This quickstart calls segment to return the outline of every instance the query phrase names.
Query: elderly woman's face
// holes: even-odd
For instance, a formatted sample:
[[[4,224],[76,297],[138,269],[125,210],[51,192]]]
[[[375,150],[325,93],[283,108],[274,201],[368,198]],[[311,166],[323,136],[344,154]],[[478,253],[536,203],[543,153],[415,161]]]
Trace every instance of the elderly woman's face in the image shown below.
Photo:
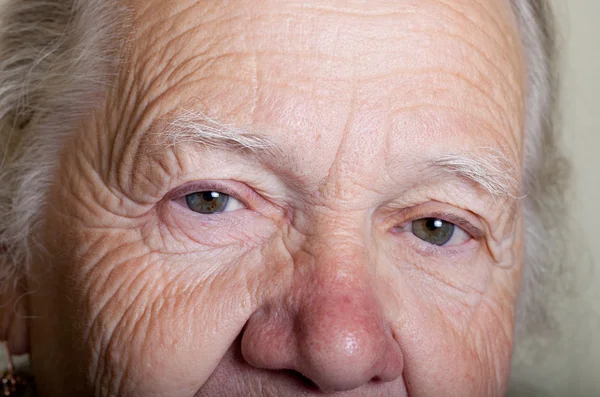
[[[511,354],[514,307],[521,269],[521,211],[518,204],[522,146],[523,74],[519,40],[508,1],[487,0],[415,1],[211,1],[131,0],[131,30],[120,71],[105,100],[64,145],[59,171],[49,197],[43,240],[49,254],[34,265],[30,288],[32,358],[40,389],[51,395],[148,396],[303,396],[343,390],[335,396],[499,396],[505,392]]]

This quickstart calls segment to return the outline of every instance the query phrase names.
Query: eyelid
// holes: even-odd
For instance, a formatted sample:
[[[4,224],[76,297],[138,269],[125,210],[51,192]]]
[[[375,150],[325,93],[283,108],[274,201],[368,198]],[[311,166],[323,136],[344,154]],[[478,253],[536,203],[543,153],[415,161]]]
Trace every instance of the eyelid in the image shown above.
[[[229,185],[232,183],[225,183],[220,181],[208,180],[207,181],[191,182],[175,189],[166,195],[166,199],[173,200],[181,199],[187,195],[194,193],[206,191],[216,191],[232,197],[242,202],[246,206],[248,207],[249,196],[252,194],[250,188],[240,183],[235,183],[237,188],[238,189],[234,189]]]

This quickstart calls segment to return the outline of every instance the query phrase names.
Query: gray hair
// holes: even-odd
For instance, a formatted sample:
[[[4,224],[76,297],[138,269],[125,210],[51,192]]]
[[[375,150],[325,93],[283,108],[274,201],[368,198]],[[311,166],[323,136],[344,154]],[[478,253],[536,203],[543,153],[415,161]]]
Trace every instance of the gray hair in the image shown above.
[[[117,22],[114,9],[110,9],[110,1],[96,0],[5,0],[0,19],[0,292],[15,286],[15,282],[27,272],[33,246],[37,246],[34,232],[42,217],[46,192],[51,183],[61,144],[81,120],[97,102],[96,98],[110,79],[111,60],[115,58],[110,45],[114,44]]]
[[[121,36],[116,26],[123,21],[113,0],[8,0],[1,15],[0,34],[0,290],[13,287],[28,269],[32,248],[43,249],[35,240],[35,232],[43,217],[45,194],[52,180],[61,143],[73,130],[95,103],[98,95],[112,79],[115,42]],[[569,166],[559,150],[555,116],[558,82],[555,54],[555,32],[548,0],[510,0],[518,22],[527,64],[527,99],[524,190],[525,226],[525,265],[517,315],[515,364],[523,360],[518,346],[532,340],[528,335],[544,336],[539,331],[550,327],[552,320],[547,298],[555,292],[555,283],[565,272],[563,228],[563,220],[566,209],[564,195]]]

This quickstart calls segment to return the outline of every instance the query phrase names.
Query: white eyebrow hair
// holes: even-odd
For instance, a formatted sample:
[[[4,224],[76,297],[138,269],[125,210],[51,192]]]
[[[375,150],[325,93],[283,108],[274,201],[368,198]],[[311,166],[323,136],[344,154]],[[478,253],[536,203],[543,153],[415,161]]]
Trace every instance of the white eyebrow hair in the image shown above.
[[[167,126],[158,133],[159,143],[164,146],[174,146],[195,144],[223,150],[248,151],[255,153],[260,152],[265,152],[273,155],[276,150],[276,146],[268,139],[252,133],[246,129],[225,124],[201,112],[196,112],[188,110],[184,110],[169,122]]]
[[[428,166],[438,168],[450,173],[469,180],[484,188],[488,192],[496,199],[511,198],[517,200],[523,198],[520,194],[521,188],[518,176],[518,169],[516,164],[508,159],[506,155],[498,148],[484,147],[481,153],[456,153],[444,154],[434,158],[428,162]]]

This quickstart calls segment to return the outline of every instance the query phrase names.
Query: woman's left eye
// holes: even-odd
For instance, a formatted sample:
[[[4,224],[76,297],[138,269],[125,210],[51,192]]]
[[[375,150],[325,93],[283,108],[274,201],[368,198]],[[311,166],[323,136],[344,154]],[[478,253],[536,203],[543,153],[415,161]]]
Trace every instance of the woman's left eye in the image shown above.
[[[203,214],[213,214],[236,211],[237,210],[244,209],[245,207],[240,201],[229,195],[216,191],[202,191],[186,195],[185,198],[185,202],[190,210]]]
[[[410,222],[410,230],[415,236],[428,243],[438,246],[452,246],[459,245],[467,241],[471,238],[469,234],[459,227],[454,224],[438,218],[423,218]]]

